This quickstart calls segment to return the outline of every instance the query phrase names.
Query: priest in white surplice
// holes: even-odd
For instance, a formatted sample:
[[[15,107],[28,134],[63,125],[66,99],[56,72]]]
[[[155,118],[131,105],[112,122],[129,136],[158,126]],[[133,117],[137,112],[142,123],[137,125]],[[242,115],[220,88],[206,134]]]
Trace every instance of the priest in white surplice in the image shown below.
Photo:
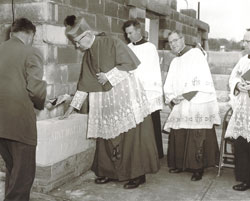
[[[230,97],[233,110],[233,113],[228,125],[225,137],[230,137],[235,139],[234,144],[235,166],[235,174],[236,180],[242,183],[233,186],[233,189],[239,191],[244,191],[250,188],[250,106],[249,89],[250,91],[249,78],[246,80],[241,79],[243,75],[250,70],[250,29],[244,34],[243,45],[245,50],[248,55],[243,56],[239,61],[234,68],[232,72],[229,80],[230,90]]]
[[[155,138],[158,152],[159,158],[163,158],[164,155],[163,150],[160,115],[160,111],[163,107],[163,88],[162,84],[161,71],[159,61],[159,56],[156,48],[154,44],[145,40],[142,36],[141,30],[141,26],[138,20],[132,19],[134,20],[129,20],[124,23],[123,28],[125,34],[127,38],[130,42],[128,46],[135,54],[141,62],[137,69],[135,70],[135,74],[140,80],[146,92],[146,95],[149,101],[149,106],[154,127]]]
[[[183,34],[174,31],[169,34],[168,40],[171,48],[178,56],[172,60],[164,87],[164,91],[166,103],[172,106],[172,110],[163,129],[170,131],[168,153],[168,164],[170,168],[169,173],[179,173],[186,170],[190,170],[193,174],[191,178],[192,181],[196,181],[202,179],[204,168],[215,165],[218,158],[218,145],[214,125],[220,124],[219,109],[213,82],[209,67],[204,52],[199,48],[190,48],[185,45]]]

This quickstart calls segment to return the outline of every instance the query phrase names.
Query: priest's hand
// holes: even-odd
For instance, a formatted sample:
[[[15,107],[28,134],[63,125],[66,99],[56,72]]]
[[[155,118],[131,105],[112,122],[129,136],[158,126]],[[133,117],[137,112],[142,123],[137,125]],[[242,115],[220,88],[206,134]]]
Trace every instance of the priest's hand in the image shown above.
[[[172,99],[172,101],[175,105],[180,103],[181,101],[185,99],[182,95],[177,96],[176,98]]]
[[[241,82],[237,83],[236,88],[237,86],[237,89],[241,92],[247,93],[247,90],[250,90],[250,85],[248,85],[245,83],[239,83]]]
[[[101,73],[103,72],[95,74],[97,75],[98,82],[103,85],[108,81],[107,77],[106,77],[105,73]]]

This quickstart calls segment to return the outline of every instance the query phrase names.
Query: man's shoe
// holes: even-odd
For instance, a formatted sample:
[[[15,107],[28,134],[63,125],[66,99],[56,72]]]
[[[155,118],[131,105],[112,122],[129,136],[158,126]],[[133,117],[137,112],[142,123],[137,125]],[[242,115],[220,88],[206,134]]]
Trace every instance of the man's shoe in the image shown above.
[[[250,185],[248,185],[248,184],[244,182],[233,186],[233,189],[237,191],[244,191],[248,189],[250,189]]]
[[[129,180],[129,182],[124,185],[124,188],[127,189],[132,189],[136,188],[141,184],[145,183],[146,182],[146,178],[145,175],[143,175],[134,179]]]
[[[112,181],[114,180],[107,177],[99,177],[95,179],[95,183],[98,184],[103,184],[107,183],[111,181]]]
[[[179,173],[183,172],[182,169],[176,168],[171,168],[173,169],[169,169],[169,173]]]
[[[194,172],[191,178],[191,181],[197,181],[202,179],[202,177],[203,173],[201,172]]]

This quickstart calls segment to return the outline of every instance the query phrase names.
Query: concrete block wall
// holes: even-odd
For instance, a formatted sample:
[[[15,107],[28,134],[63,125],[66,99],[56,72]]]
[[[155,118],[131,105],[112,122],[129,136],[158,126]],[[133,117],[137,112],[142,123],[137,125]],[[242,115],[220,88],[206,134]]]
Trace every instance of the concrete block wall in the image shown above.
[[[208,24],[197,19],[196,18],[196,11],[191,9],[184,9],[179,12],[173,9],[169,9],[168,11],[168,15],[160,17],[159,30],[160,34],[159,35],[159,49],[170,49],[168,44],[167,37],[169,32],[173,30],[176,30],[180,32],[184,35],[185,39],[187,45],[194,46],[197,42],[201,43],[203,47],[207,48],[206,46],[208,38],[209,26]]]

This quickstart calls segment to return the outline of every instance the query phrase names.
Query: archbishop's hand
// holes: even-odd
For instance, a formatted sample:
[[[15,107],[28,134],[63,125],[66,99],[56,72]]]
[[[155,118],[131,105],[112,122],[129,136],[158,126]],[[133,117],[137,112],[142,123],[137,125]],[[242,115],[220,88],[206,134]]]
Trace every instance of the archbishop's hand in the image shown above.
[[[75,107],[69,106],[68,110],[66,111],[64,115],[59,117],[59,121],[60,120],[70,117],[68,116],[73,112],[74,108]]]
[[[103,85],[108,81],[107,77],[106,77],[105,73],[102,72],[100,73],[95,74],[97,75],[98,82]]]

